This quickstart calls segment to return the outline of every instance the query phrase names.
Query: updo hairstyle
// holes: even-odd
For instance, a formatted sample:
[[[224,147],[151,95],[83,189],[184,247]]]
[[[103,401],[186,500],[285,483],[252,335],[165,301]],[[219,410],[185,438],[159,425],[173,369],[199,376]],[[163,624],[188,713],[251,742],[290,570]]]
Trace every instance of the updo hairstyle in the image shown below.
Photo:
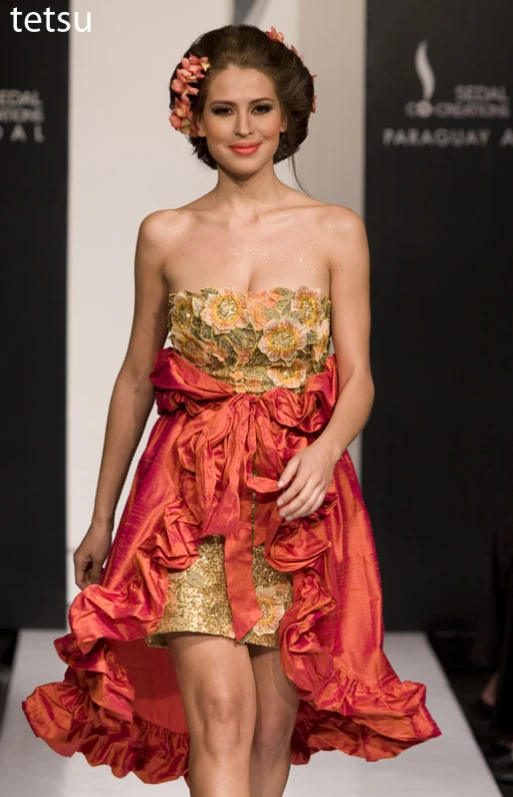
[[[292,156],[293,169],[297,180],[294,155],[308,134],[308,123],[314,99],[314,85],[312,76],[300,57],[281,41],[272,39],[258,27],[248,24],[226,26],[206,32],[197,38],[183,56],[192,54],[200,58],[206,56],[211,65],[204,77],[195,84],[199,89],[198,95],[189,95],[192,113],[196,119],[203,113],[209,86],[214,76],[228,67],[253,68],[267,75],[273,82],[282,112],[287,120],[287,130],[281,133],[278,147],[273,157],[273,162],[277,163]],[[204,136],[190,136],[189,140],[197,157],[211,168],[216,170],[217,164],[210,153]],[[170,109],[172,110],[179,93],[170,88]],[[170,83],[177,77],[177,71],[181,66],[180,60],[171,76]]]

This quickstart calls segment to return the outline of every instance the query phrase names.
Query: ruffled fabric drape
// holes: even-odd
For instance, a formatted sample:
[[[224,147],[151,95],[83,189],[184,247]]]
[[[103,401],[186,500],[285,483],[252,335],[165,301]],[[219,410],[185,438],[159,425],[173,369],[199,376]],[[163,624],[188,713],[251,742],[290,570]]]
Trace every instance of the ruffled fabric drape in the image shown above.
[[[227,583],[237,641],[261,618],[251,575],[251,544],[265,543],[265,557],[275,569],[293,574],[294,601],[280,622],[280,659],[284,672],[295,684],[301,701],[291,742],[291,763],[304,764],[318,750],[337,750],[372,761],[389,758],[442,733],[425,706],[426,688],[423,684],[400,680],[383,652],[382,590],[373,536],[353,464],[347,450],[339,459],[322,506],[308,516],[287,521],[279,515],[277,481],[291,456],[314,441],[330,419],[338,394],[336,355],[328,357],[325,370],[310,377],[301,395],[280,387],[257,394],[236,392],[232,386],[209,375],[168,347],[159,352],[152,375],[159,415],[138,466],[101,579],[78,594],[69,609],[70,633],[53,641],[58,655],[67,665],[64,681],[38,686],[22,705],[33,732],[60,755],[84,754],[91,765],[107,764],[118,778],[133,772],[145,783],[159,783],[188,775],[188,729],[170,651],[145,645],[144,638],[154,632],[162,616],[168,585],[168,569],[183,570],[195,561],[198,545],[206,535],[224,534]],[[253,542],[250,521],[251,489],[257,492]]]

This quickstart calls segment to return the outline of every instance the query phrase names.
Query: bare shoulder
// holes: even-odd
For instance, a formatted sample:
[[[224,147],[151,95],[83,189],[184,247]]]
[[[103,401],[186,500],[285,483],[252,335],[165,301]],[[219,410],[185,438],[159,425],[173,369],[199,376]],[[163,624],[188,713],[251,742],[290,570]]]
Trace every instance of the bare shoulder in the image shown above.
[[[173,208],[152,211],[141,220],[139,228],[139,233],[148,241],[156,245],[166,243],[182,231],[186,220],[185,208]]]
[[[338,239],[349,239],[366,235],[366,231],[364,222],[361,216],[349,207],[335,204],[325,204],[322,210],[322,218],[325,231],[328,235],[332,235]]]
[[[327,258],[331,274],[351,268],[366,268],[368,264],[368,242],[365,224],[361,216],[353,210],[343,205],[328,204],[322,209],[320,224],[327,250]]]
[[[170,209],[156,210],[146,215],[140,222],[137,239],[137,260],[141,267],[146,269],[157,270],[167,283],[167,277],[168,265],[172,260],[179,247],[183,245],[184,235],[188,232],[190,224],[190,215],[185,208],[172,208]]]

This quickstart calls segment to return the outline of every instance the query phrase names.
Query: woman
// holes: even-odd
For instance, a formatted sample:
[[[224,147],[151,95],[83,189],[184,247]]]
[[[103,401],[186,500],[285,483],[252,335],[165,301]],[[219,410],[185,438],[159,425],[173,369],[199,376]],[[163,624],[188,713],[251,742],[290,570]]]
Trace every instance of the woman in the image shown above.
[[[91,764],[107,763],[118,777],[133,771],[145,782],[158,783],[184,775],[194,795],[282,796],[291,763],[306,763],[313,751],[338,749],[374,762],[441,734],[425,706],[425,685],[399,680],[382,651],[381,587],[371,529],[347,447],[366,424],[375,393],[369,365],[369,270],[367,240],[362,220],[350,210],[309,198],[279,181],[272,165],[294,154],[306,136],[315,101],[313,79],[294,47],[286,47],[282,34],[242,24],[211,31],[197,39],[172,76],[171,126],[188,136],[196,154],[219,174],[215,189],[184,207],[152,213],[141,222],[135,260],[136,302],[129,348],[113,391],[92,524],[75,554],[76,582],[82,590],[69,609],[71,632],[54,644],[68,666],[65,682],[38,687],[22,706],[34,731],[62,755],[83,751]],[[111,548],[115,505],[156,394],[159,415],[141,460]],[[330,331],[336,354],[328,356]],[[169,332],[173,347],[161,349]]]

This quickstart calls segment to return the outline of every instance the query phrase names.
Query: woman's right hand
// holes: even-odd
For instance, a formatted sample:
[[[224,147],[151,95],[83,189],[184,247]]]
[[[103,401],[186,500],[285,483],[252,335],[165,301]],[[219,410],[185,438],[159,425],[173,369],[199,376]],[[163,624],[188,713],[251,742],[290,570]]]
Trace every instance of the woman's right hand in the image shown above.
[[[80,545],[73,554],[75,573],[75,583],[82,590],[92,584],[99,584],[102,576],[102,567],[111,547],[113,522],[92,522]]]

